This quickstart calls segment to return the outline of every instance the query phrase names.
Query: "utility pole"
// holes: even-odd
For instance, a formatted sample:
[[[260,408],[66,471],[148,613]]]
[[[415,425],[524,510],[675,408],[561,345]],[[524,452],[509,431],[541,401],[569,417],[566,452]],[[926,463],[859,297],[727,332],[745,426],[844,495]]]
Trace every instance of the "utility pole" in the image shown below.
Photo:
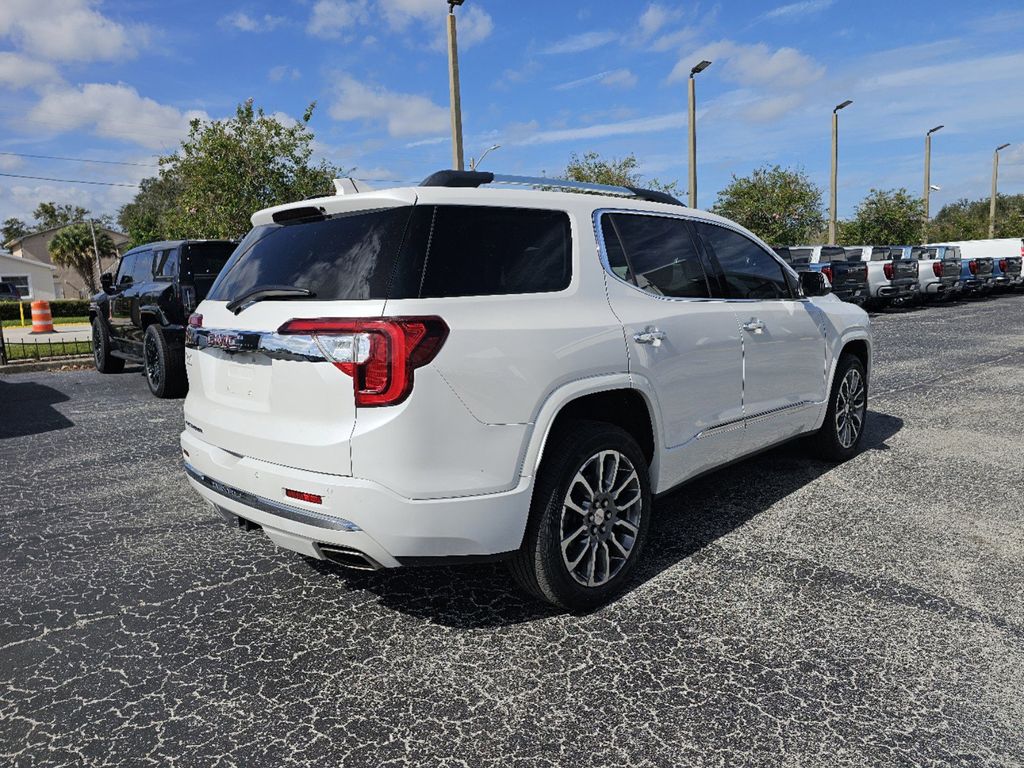
[[[832,148],[830,194],[830,213],[828,237],[828,245],[835,245],[837,232],[837,175],[838,153],[838,112],[851,104],[853,100],[847,100],[834,107],[832,115]]]
[[[923,190],[924,208],[924,215],[923,230],[924,242],[927,242],[927,230],[930,219],[930,193],[931,189],[930,176],[931,154],[931,138],[932,134],[942,129],[945,125],[939,125],[927,131],[925,141],[924,192]]]
[[[456,19],[453,7],[462,5],[465,0],[448,0],[449,10],[447,21],[447,28],[450,92],[450,100],[453,164],[455,170],[464,170],[462,126],[461,103],[458,60]]]
[[[1001,145],[995,149],[993,158],[992,181],[989,222],[989,239],[995,239],[995,224],[997,193],[999,152],[1004,149],[1011,145],[1007,143]]]
[[[93,242],[97,270],[96,279],[98,280],[103,271],[102,268],[93,219],[88,219]],[[89,286],[90,290],[92,290],[94,286]]]
[[[713,62],[703,60],[691,69],[688,88],[689,124],[689,208],[697,208],[697,181],[696,158],[696,110],[695,75],[705,70]]]

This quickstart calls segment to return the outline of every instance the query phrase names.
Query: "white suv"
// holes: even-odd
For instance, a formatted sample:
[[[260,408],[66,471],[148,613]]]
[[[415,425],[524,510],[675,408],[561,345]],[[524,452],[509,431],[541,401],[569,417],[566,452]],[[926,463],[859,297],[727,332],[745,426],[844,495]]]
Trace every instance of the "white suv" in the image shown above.
[[[814,435],[819,456],[838,461],[854,455],[864,431],[872,335],[865,311],[832,297],[820,273],[799,277],[761,241],[728,220],[684,207],[666,194],[633,189],[451,171],[434,174],[418,187],[341,194],[263,210],[188,323],[186,365],[190,382],[181,445],[190,482],[221,514],[247,528],[261,527],[279,546],[351,567],[373,568],[507,558],[518,581],[535,595],[571,610],[597,606],[622,587],[641,555],[655,496],[708,471],[797,436]]]

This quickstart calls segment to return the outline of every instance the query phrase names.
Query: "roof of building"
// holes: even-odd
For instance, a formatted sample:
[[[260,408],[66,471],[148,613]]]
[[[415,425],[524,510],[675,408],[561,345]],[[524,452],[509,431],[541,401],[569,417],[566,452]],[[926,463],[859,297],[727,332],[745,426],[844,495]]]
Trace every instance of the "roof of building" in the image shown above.
[[[20,264],[25,264],[36,267],[40,267],[48,269],[52,271],[56,271],[57,267],[26,257],[18,257],[4,252],[0,252],[0,258],[8,262],[12,262]]]
[[[27,234],[13,239],[3,244],[7,248],[11,248],[17,245],[23,241],[34,237],[44,235],[64,228],[70,225],[62,225],[57,227],[53,227],[33,232]],[[115,239],[119,239],[126,242],[130,239],[126,234],[101,226],[96,228],[98,231],[103,232]]]

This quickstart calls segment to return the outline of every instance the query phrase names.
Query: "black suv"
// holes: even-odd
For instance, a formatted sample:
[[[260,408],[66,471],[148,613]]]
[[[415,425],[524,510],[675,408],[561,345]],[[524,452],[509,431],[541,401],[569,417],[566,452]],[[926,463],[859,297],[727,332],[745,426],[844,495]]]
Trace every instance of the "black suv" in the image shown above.
[[[189,315],[204,297],[237,244],[231,241],[202,240],[156,242],[134,248],[122,257],[116,275],[105,273],[101,276],[102,292],[93,297],[89,310],[95,366],[100,373],[116,373],[123,369],[126,360],[142,363],[147,381],[153,394],[160,398],[181,397],[187,390],[184,356],[184,330]]]

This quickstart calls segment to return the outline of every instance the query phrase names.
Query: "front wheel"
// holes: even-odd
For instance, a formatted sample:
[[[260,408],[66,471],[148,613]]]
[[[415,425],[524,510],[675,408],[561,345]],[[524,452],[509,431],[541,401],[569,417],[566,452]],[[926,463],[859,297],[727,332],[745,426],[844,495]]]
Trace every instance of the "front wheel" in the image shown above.
[[[527,530],[522,547],[509,564],[514,577],[528,592],[555,605],[573,611],[585,611],[601,605],[618,593],[626,584],[641,554],[650,522],[652,503],[647,463],[636,441],[625,431],[613,425],[591,421],[577,421],[566,425],[550,439],[537,479]]]
[[[92,345],[95,369],[102,374],[117,373],[123,370],[126,361],[122,358],[114,357],[111,353],[112,347],[108,328],[99,316],[92,319]]]
[[[187,389],[187,379],[185,370],[183,349],[169,344],[161,329],[155,325],[150,325],[146,330],[144,338],[143,355],[144,372],[151,392],[158,398],[173,398],[183,396]]]
[[[836,462],[845,461],[856,454],[863,436],[867,413],[867,402],[868,396],[867,379],[863,363],[855,355],[843,354],[837,366],[825,421],[814,437],[815,452],[822,458]]]

